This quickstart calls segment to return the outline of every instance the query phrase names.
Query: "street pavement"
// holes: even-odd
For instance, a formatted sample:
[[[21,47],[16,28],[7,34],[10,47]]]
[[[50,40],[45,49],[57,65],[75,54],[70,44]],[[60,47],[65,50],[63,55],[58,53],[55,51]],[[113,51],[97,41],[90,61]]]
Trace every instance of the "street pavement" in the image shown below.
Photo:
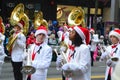
[[[95,63],[94,61],[94,66],[90,69],[92,70],[91,73],[92,71],[91,76],[91,80],[104,80],[105,67],[105,63],[103,62],[96,61]],[[0,77],[0,80],[14,80],[13,76],[12,67],[10,61],[7,61],[3,64],[2,69]],[[56,69],[55,62],[52,62],[50,68],[48,70],[48,79],[46,80],[62,80],[61,77],[61,72]]]

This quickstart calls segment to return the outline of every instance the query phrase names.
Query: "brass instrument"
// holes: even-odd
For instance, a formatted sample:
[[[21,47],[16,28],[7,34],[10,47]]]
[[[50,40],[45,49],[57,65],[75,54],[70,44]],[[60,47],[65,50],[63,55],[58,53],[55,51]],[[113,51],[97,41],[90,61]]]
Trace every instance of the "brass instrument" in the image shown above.
[[[28,16],[24,13],[22,13],[21,16],[21,20],[23,20],[25,24],[23,27],[23,34],[27,36],[27,35],[29,28],[29,20]]]
[[[27,57],[26,65],[22,67],[21,72],[27,75],[35,73],[36,69],[32,66],[32,63],[31,52],[29,48],[27,52],[25,48],[24,54],[28,56]]]
[[[64,51],[60,51],[59,50],[60,54],[62,57],[62,59],[61,66],[67,63],[69,63],[68,59],[67,58],[67,54],[66,56],[67,50],[66,53]],[[69,68],[68,70],[64,71],[63,70],[63,75],[69,78],[70,77],[74,76],[74,75],[73,71]],[[57,56],[59,55],[58,52],[58,51],[55,47],[55,49],[53,49]],[[60,69],[58,68],[57,68],[58,70]],[[68,48],[67,49],[68,51]]]
[[[65,53],[64,53],[62,50],[61,55],[63,59],[61,63],[63,65],[66,63],[68,63],[67,57]],[[58,50],[57,49],[53,49],[57,56],[59,55],[58,52]]]
[[[19,24],[19,21],[22,21],[20,20],[24,21],[25,25],[23,27],[23,32],[26,36],[27,35],[29,27],[29,20],[28,16],[24,13],[24,4],[21,3],[17,5],[12,12],[10,18],[10,24],[13,26],[17,24],[18,22]]]
[[[44,19],[43,18],[43,14],[40,10],[39,12],[37,12],[36,16],[35,14],[34,26],[36,30],[40,25],[42,25],[46,27],[48,30],[48,24],[46,20]]]
[[[61,43],[60,41],[60,47],[64,47],[66,49],[62,52],[67,53],[68,47],[67,43],[64,42],[66,41],[62,41]]]
[[[24,14],[24,5],[20,3],[20,4],[17,5],[13,10],[10,17],[10,24],[14,26],[15,25],[20,21],[20,16],[23,12]]]
[[[0,40],[0,45],[2,42],[2,40]]]
[[[6,47],[9,52],[10,54],[12,49],[13,44],[17,38],[17,36],[13,37],[13,36],[12,34],[9,38],[8,45],[7,43]]]
[[[21,21],[24,21],[25,25],[24,23],[23,29],[23,33],[26,35],[27,35],[29,27],[29,18],[27,16],[24,12],[24,5],[21,3],[17,5],[12,12],[10,18],[10,24],[13,26],[17,25],[19,22],[19,21],[23,20]],[[8,51],[10,52],[11,49],[15,40],[17,39],[17,35],[16,37],[13,37],[12,33],[9,39],[8,44],[6,46]],[[14,30],[10,31],[13,32],[13,31]]]
[[[57,54],[58,51],[61,55],[63,59],[62,64],[62,65],[68,62],[66,54],[68,50],[68,44],[69,40],[68,42],[67,38],[63,40],[62,39],[63,35],[64,37],[63,33],[64,34],[62,31],[58,31],[57,34],[59,38],[59,41],[58,41],[60,45],[59,48],[59,49],[54,50],[57,56],[58,56],[58,52]]]
[[[85,24],[84,19],[84,11],[81,7],[77,7],[73,9],[70,13],[68,17],[68,23],[71,25],[84,25]]]
[[[62,17],[63,13],[63,12],[59,6],[57,9],[57,19],[60,19]]]

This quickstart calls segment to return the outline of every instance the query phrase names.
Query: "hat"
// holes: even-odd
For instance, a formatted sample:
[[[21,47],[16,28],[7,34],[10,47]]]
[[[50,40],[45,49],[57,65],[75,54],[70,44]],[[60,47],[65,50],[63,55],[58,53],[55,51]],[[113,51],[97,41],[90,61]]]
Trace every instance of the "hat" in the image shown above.
[[[57,21],[53,21],[52,23],[53,25],[57,25],[59,23]]]
[[[72,31],[73,29],[71,26],[68,30],[68,31]]]
[[[86,28],[84,28],[80,26],[75,26],[74,29],[79,35],[82,39],[85,44],[89,44],[90,40],[90,34],[88,29]]]
[[[25,24],[23,20],[20,20],[18,24],[17,22],[17,24],[21,29],[23,29],[23,27]]]
[[[104,39],[104,36],[102,35],[101,34],[100,39]]]
[[[47,28],[44,26],[39,26],[35,33],[35,37],[36,36],[41,33],[45,34],[46,38],[47,36]]]
[[[66,25],[62,27],[66,28],[68,31],[69,27],[69,26]]]
[[[74,26],[69,26],[68,31],[72,31],[74,28]]]
[[[112,35],[116,37],[120,40],[120,30],[118,29],[114,29],[116,30],[112,30],[109,34],[109,37]]]
[[[91,27],[90,32],[94,32],[96,31],[92,28]]]

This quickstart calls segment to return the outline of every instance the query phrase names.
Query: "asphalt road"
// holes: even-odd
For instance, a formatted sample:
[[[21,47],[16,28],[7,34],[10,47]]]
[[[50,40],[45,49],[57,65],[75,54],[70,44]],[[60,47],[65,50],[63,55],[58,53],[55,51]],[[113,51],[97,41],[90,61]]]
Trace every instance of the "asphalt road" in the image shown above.
[[[95,63],[94,61],[94,66],[90,69],[92,70],[91,73],[91,80],[104,80],[105,67],[105,63],[104,62],[100,62],[96,61]],[[12,67],[10,61],[5,62],[2,66],[1,75],[0,76],[0,80],[14,80],[13,76]],[[48,79],[46,80],[62,80],[61,77],[61,72],[57,70],[55,66],[55,62],[52,62],[52,63],[49,69],[48,70]]]

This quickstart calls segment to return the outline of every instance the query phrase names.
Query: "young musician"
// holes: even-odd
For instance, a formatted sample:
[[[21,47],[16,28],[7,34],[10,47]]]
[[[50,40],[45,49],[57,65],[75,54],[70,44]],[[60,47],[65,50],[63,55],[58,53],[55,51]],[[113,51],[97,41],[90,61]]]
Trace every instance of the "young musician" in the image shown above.
[[[57,32],[59,39],[59,41],[58,41],[60,44],[60,51],[59,49],[60,53],[62,51],[66,53],[68,46],[69,44],[70,46],[71,42],[69,39],[69,31],[71,31],[73,29],[71,28],[66,25],[64,26],[63,27],[63,31],[59,31]],[[62,75],[62,80],[65,80],[65,78],[63,74]],[[57,68],[59,69],[58,65]]]
[[[0,17],[0,74],[1,76],[2,66],[3,65],[5,56],[7,56],[5,53],[4,49],[4,45],[3,44],[5,39],[4,30],[5,32],[5,27],[2,20],[2,17]]]
[[[97,45],[99,41],[99,35],[94,33],[96,32],[95,31],[92,27],[90,30],[91,37],[90,42],[90,46],[91,58],[91,66],[94,66],[94,56],[95,54],[94,53],[97,48]]]
[[[72,42],[72,45],[69,45],[69,49],[67,51],[66,55],[67,59],[67,63],[66,63],[62,65],[61,64],[63,58],[62,56],[57,57],[57,62],[55,63],[59,64],[58,66],[60,67],[61,66],[62,69],[65,77],[66,77],[66,80],[92,80],[90,79],[91,73],[91,64],[90,51],[88,46],[86,45],[88,44],[90,39],[89,38],[89,31],[87,29],[80,26],[75,26],[71,32],[70,30],[69,37]]]
[[[109,37],[112,43],[113,44],[109,46],[104,50],[106,51],[102,53],[100,60],[106,60],[107,68],[106,69],[105,80],[111,80],[111,77],[115,66],[117,62],[117,58],[118,60],[120,57],[120,43],[119,45],[120,39],[120,30],[118,29],[114,29],[116,30],[112,30],[109,34]]]
[[[47,30],[45,26],[40,26],[39,25],[38,30],[36,30],[35,34],[36,40],[34,44],[32,45],[31,45],[30,49],[32,60],[32,65],[36,70],[36,72],[30,75],[28,80],[30,79],[31,80],[47,80],[47,72],[49,67],[51,63],[52,57],[52,48],[49,46],[48,45],[46,41],[47,37],[48,37],[47,32]]]
[[[23,57],[22,56],[24,52],[24,49],[26,45],[26,38],[24,34],[23,35],[22,31],[24,24],[24,23],[25,22],[21,21],[19,23],[15,25],[13,31],[14,29],[14,32],[12,36],[12,39],[14,39],[13,44],[11,47],[11,48],[10,52],[12,65],[14,74],[14,79],[17,80],[23,80],[23,76],[21,72],[21,68],[23,63]]]

